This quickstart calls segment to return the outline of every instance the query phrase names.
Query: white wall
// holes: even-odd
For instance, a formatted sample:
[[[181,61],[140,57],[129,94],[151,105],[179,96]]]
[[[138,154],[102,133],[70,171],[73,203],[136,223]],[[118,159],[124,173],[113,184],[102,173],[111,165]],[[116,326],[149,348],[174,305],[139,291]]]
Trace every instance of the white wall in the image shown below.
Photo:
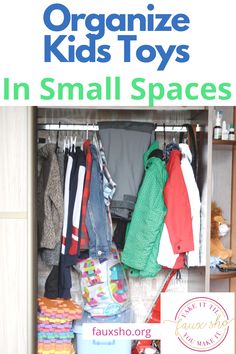
[[[28,107],[0,107],[0,140],[1,144],[0,153],[0,234],[1,245],[0,266],[0,337],[0,353],[5,354],[33,354],[34,351],[31,345],[32,339],[32,316],[31,308],[32,299],[31,295],[32,289],[32,283],[31,244],[32,240],[31,233],[31,205],[32,194],[27,192],[31,186],[31,179],[28,178],[30,169],[28,164],[30,155],[29,136],[28,132],[32,122],[31,111]]]

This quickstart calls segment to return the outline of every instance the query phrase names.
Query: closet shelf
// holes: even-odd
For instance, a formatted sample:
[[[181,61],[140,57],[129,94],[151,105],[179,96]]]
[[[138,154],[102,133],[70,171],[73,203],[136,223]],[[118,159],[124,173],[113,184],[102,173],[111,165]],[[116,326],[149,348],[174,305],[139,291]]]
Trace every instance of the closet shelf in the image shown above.
[[[227,145],[232,146],[236,145],[236,140],[233,141],[229,140],[213,140],[213,145]]]
[[[225,279],[236,278],[236,271],[226,272],[222,272],[218,270],[211,270],[210,275],[210,279],[213,280],[220,280]]]

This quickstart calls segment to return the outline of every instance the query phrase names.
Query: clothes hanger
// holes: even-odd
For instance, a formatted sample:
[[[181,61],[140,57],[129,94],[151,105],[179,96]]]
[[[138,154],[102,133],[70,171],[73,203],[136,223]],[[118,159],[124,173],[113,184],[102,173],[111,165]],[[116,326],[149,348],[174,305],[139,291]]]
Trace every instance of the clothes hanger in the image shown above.
[[[95,136],[96,138],[97,140],[97,133],[94,128],[95,128],[95,124],[93,122],[93,140]]]
[[[88,140],[89,136],[88,127],[88,123],[87,123],[86,136],[86,140]]]
[[[196,140],[193,128],[191,124],[183,124],[182,127],[186,127],[187,129],[187,137],[188,144],[192,154],[192,163],[191,163],[193,170],[195,178],[197,177],[198,173],[198,153]],[[179,136],[179,141],[180,143],[184,142],[184,132],[181,132]]]
[[[47,143],[51,143],[51,131],[49,130],[48,132]]]
[[[66,150],[66,138],[64,136],[63,145],[63,152],[67,151]]]
[[[155,123],[154,128],[154,140],[157,141],[157,133],[156,129],[157,127],[157,123]]]
[[[80,147],[81,150],[83,150],[83,143],[85,139],[84,138],[84,132],[82,131],[78,131],[77,142],[77,146]]]
[[[171,128],[173,129],[173,134],[172,141],[175,145],[176,143],[176,133],[174,129],[175,128]]]
[[[59,130],[57,132],[56,141],[56,145],[55,152],[56,154],[59,148],[59,136],[60,132],[61,122],[59,122]]]
[[[99,131],[94,131],[93,134],[93,138],[92,140],[94,145],[97,146],[97,147],[99,150],[101,146],[100,145],[100,140]],[[94,128],[94,123],[93,126]]]
[[[71,132],[70,139],[70,152],[73,152],[73,137]]]
[[[73,152],[73,133],[71,130],[70,135],[68,140],[69,142],[69,151],[72,152]]]
[[[77,136],[75,135],[73,136],[72,134],[71,139],[71,144],[72,152],[76,152],[76,146]]]
[[[163,123],[163,127],[164,139],[164,143],[163,146],[165,150],[166,147],[166,125],[167,124]]]
[[[67,133],[67,132],[66,130],[66,135],[64,139],[64,143],[63,146],[64,144],[63,149],[65,153],[67,148],[69,151],[69,141]]]

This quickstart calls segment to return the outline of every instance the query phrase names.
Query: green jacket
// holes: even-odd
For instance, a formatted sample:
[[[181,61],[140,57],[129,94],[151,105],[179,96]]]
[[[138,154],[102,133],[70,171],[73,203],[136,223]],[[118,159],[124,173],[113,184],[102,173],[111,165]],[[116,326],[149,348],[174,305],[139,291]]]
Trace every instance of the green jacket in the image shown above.
[[[163,190],[168,177],[164,160],[163,162],[159,157],[148,157],[153,151],[158,149],[159,143],[155,141],[144,155],[144,160],[145,174],[144,179],[140,188],[130,224],[127,230],[125,246],[121,258],[124,265],[130,269],[130,275],[136,277],[154,277],[161,270],[161,266],[157,262],[157,257],[159,249],[160,240],[164,224],[164,220],[166,212],[166,208],[164,203]]]

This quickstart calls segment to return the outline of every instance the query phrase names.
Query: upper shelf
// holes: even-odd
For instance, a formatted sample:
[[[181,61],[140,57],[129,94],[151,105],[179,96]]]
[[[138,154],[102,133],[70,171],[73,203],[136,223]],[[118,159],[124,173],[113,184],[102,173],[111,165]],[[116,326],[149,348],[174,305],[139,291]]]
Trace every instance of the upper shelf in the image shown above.
[[[227,145],[232,146],[236,145],[236,140],[233,141],[229,140],[213,140],[213,144],[216,145]]]
[[[38,119],[38,123],[44,124],[45,123],[51,123],[58,124],[59,122],[63,123],[78,124],[91,124],[103,121],[135,121],[156,123],[160,124],[165,123],[168,125],[176,124],[181,125],[185,123],[197,123],[201,124],[203,119],[206,126],[207,122],[207,116],[208,109],[203,107],[184,107],[166,107],[162,106],[152,109],[149,107],[144,108],[124,107],[81,107],[76,107],[38,107],[36,113]]]

